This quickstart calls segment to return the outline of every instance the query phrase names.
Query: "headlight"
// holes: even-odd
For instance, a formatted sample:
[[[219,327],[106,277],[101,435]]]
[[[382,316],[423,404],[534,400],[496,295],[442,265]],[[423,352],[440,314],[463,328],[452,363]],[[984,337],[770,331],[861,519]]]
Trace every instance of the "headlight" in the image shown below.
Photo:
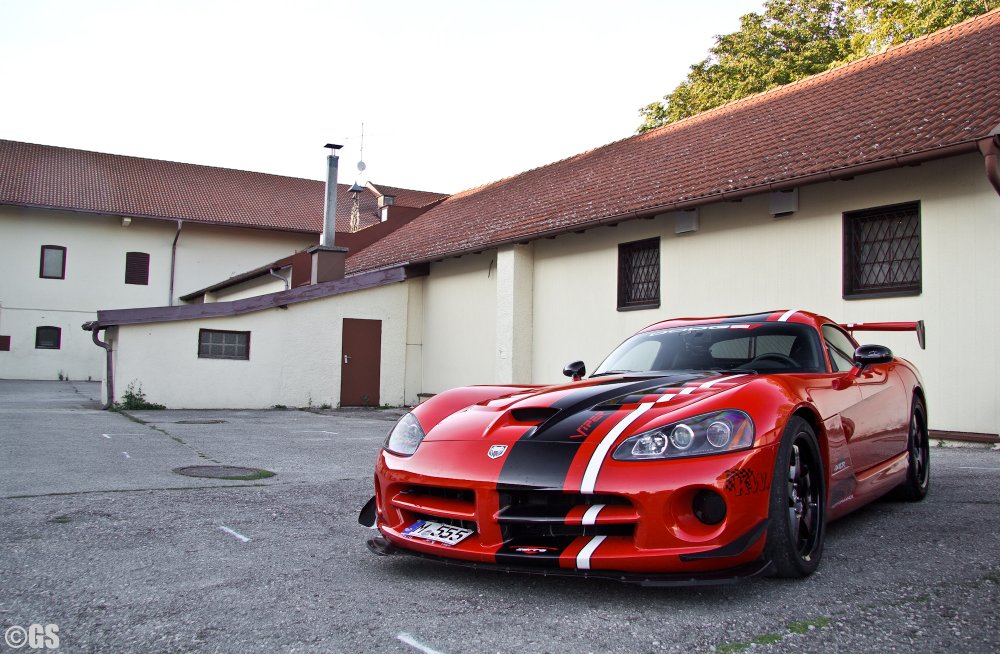
[[[425,433],[417,418],[411,413],[407,413],[399,420],[390,432],[384,444],[384,449],[402,456],[411,456],[425,437]]]
[[[733,409],[696,416],[630,437],[619,445],[611,458],[622,461],[655,460],[699,456],[746,449],[752,446],[754,441],[754,429],[752,421],[747,414]]]

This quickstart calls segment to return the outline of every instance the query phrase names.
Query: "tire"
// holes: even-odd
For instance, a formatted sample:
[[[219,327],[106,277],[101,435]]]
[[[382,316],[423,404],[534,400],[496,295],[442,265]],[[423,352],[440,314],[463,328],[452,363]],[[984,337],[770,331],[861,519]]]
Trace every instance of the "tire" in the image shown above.
[[[929,490],[930,476],[930,460],[929,437],[926,419],[926,409],[919,397],[914,397],[909,426],[909,432],[907,448],[909,463],[905,480],[893,491],[893,498],[905,501],[922,501]]]
[[[810,575],[818,567],[823,550],[826,522],[826,486],[822,460],[814,430],[804,419],[794,415],[786,426],[777,452],[770,494],[769,517],[764,555],[772,562],[772,576],[784,578],[800,578]]]

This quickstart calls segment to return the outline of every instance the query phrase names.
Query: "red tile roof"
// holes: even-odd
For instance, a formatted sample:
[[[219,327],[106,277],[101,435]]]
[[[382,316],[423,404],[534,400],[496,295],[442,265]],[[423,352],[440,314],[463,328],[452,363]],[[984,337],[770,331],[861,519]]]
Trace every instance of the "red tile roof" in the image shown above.
[[[927,160],[961,150],[974,151],[975,140],[986,136],[1000,121],[1000,9],[942,31],[793,84],[735,102],[700,115],[454,196],[348,260],[349,273],[412,262],[425,262],[508,243],[576,230],[582,227],[813,182],[875,168]]]
[[[314,233],[318,234],[322,228],[325,182],[198,165],[99,153],[58,147],[0,140],[0,204],[6,204],[114,215],[198,222],[234,226]],[[348,232],[352,201],[348,185],[338,184],[337,231]],[[361,196],[362,227],[379,222],[376,196],[367,188]],[[423,202],[424,196],[442,199],[444,194],[398,189],[401,195],[412,194]]]

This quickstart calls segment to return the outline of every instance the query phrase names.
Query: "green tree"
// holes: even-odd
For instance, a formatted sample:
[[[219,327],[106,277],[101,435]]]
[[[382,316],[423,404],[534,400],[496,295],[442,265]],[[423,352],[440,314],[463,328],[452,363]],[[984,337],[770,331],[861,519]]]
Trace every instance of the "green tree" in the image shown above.
[[[882,51],[891,46],[931,33],[994,9],[1000,6],[1000,0],[848,0],[849,22],[852,31],[851,42],[851,57],[857,58]]]
[[[708,58],[692,66],[687,78],[665,97],[640,109],[640,133],[702,112],[729,102],[798,80],[924,34],[929,33],[1000,6],[1000,0],[767,0],[763,14],[752,13],[742,16],[740,31],[718,36]]]

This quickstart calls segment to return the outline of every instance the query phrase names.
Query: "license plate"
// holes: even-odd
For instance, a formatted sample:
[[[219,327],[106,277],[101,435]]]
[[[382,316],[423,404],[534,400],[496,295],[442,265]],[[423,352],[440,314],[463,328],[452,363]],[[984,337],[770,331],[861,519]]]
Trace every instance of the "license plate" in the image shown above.
[[[474,533],[474,530],[430,521],[419,520],[402,531],[404,535],[421,538],[449,545],[455,545]]]

